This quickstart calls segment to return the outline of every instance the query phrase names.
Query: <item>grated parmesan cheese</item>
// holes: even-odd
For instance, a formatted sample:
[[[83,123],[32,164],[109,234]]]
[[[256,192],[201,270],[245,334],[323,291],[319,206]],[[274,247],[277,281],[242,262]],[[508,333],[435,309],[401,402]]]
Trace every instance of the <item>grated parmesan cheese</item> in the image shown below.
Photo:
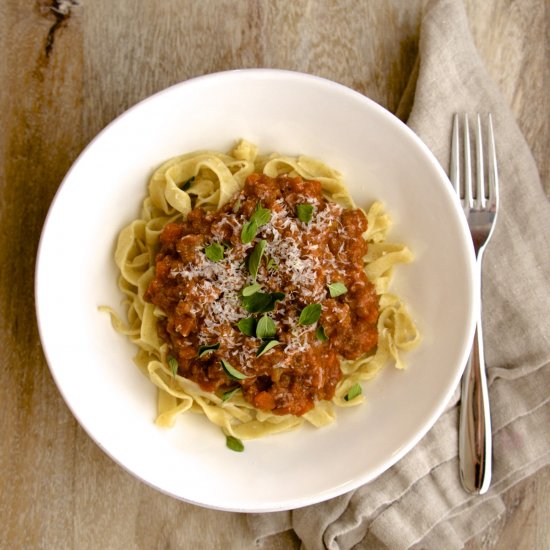
[[[342,263],[343,242],[336,257],[330,252],[327,242],[329,234],[335,230],[345,238],[339,219],[343,209],[339,204],[327,202],[321,210],[319,201],[311,196],[298,197],[298,203],[313,204],[314,210],[311,221],[307,223],[298,220],[283,198],[276,200],[271,209],[271,217],[268,223],[261,226],[253,242],[244,244],[240,242],[231,248],[225,248],[223,259],[216,261],[209,260],[201,248],[196,248],[194,260],[171,271],[171,276],[193,282],[191,294],[194,298],[193,315],[202,321],[199,333],[200,345],[223,339],[223,344],[230,356],[234,356],[242,363],[249,361],[256,353],[257,346],[245,346],[239,332],[230,329],[240,320],[251,315],[242,307],[240,294],[241,290],[253,282],[246,264],[248,254],[259,239],[266,239],[265,257],[275,262],[277,268],[268,271],[263,265],[258,272],[257,281],[266,292],[282,291],[286,294],[271,315],[277,323],[291,327],[290,338],[283,350],[289,356],[307,351],[314,339],[315,325],[299,326],[296,311],[308,304],[322,301],[327,298],[326,284],[337,277],[338,263]],[[221,219],[212,224],[211,231],[215,242],[222,244],[227,233],[240,236],[245,219],[243,215],[229,211]]]

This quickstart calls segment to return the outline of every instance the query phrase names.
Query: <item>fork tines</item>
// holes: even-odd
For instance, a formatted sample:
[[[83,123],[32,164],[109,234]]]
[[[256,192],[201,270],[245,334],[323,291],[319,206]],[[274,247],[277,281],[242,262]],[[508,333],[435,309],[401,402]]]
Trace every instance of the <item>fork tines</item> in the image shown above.
[[[467,114],[462,115],[463,128],[462,135],[462,143],[464,150],[463,176],[461,179],[460,154],[461,141],[460,130],[460,114],[454,114],[451,159],[451,180],[457,194],[461,199],[464,208],[476,210],[493,207],[498,199],[498,180],[494,134],[491,113],[487,117],[487,155],[485,159],[481,116],[478,112],[476,119],[475,144],[476,153],[475,158],[476,162],[475,171],[475,187],[472,183],[472,156],[471,152],[469,123]],[[485,160],[487,161],[487,178],[485,178]]]

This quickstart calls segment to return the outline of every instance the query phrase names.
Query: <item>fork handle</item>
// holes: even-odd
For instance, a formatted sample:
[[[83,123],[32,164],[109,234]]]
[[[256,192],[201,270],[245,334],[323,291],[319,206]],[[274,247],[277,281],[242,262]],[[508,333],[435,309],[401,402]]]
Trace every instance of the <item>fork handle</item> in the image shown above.
[[[484,494],[488,489],[491,481],[492,459],[492,440],[488,390],[484,357],[481,318],[481,310],[478,317],[471,353],[462,380],[459,435],[459,452],[460,474],[463,487],[469,492],[475,494]]]

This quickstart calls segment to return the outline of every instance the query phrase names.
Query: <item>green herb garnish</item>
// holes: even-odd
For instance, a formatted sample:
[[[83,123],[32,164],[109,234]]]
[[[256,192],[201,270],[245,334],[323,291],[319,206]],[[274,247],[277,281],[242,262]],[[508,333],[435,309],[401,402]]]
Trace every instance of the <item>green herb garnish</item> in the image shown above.
[[[273,338],[276,334],[276,325],[274,321],[269,316],[265,315],[259,319],[256,328],[256,337],[262,339],[266,339]]]
[[[227,391],[222,394],[222,402],[225,402],[231,399],[236,392],[240,389],[240,385],[236,387],[231,389]]]
[[[212,243],[205,248],[205,256],[212,261],[217,262],[223,259],[224,255],[224,248],[221,244],[217,243]]]
[[[262,207],[261,203],[258,203],[254,212],[251,218],[253,220],[257,223],[258,227],[260,227],[266,224],[270,221],[271,217],[271,211],[268,209]]]
[[[351,401],[362,393],[362,388],[360,384],[356,382],[349,390],[344,399],[347,401]]]
[[[309,204],[298,204],[296,207],[297,212],[297,216],[300,221],[307,223],[312,220],[313,210],[313,205]]]
[[[178,362],[176,358],[172,356],[168,356],[167,361],[171,371],[173,378],[174,376],[174,379],[178,372],[178,368],[179,366]]]
[[[270,258],[267,262],[266,267],[268,271],[274,269],[272,270],[276,270],[278,269],[278,265],[277,264],[273,258]]]
[[[307,306],[301,311],[298,323],[300,325],[309,325],[313,324],[319,320],[322,310],[322,305],[318,303],[314,303]]]
[[[244,318],[240,320],[237,324],[237,326],[241,332],[247,336],[251,336],[251,337],[255,335],[256,323],[256,319],[252,317]]]
[[[316,330],[315,334],[317,339],[321,341],[326,341],[329,339],[328,338],[325,333],[324,327],[321,325],[319,325],[316,329]]]
[[[344,294],[347,293],[347,287],[341,282],[336,282],[328,285],[330,296],[334,298]]]
[[[191,185],[194,180],[195,180],[195,176],[192,176],[192,177],[185,181],[182,187],[180,188],[184,191],[187,191]]]
[[[258,226],[256,222],[252,221],[244,222],[241,233],[241,241],[246,244],[251,242],[255,237],[258,230]]]
[[[226,439],[226,446],[231,450],[237,452],[243,452],[244,450],[244,445],[241,440],[233,436],[227,434]]]
[[[257,292],[249,296],[244,296],[241,298],[244,309],[251,313],[266,313],[274,310],[276,301],[284,300],[285,294],[280,292],[268,293]]]
[[[280,342],[276,340],[270,340],[265,342],[259,347],[259,348],[256,354],[257,357],[259,357],[266,353],[276,346],[280,344]]]
[[[248,260],[248,269],[253,278],[254,282],[255,282],[263,254],[267,245],[267,241],[262,239],[255,246]]]
[[[232,368],[231,364],[223,359],[220,360],[223,369],[228,376],[233,379],[239,380],[243,380],[249,377],[237,370],[233,367]]]
[[[241,233],[241,239],[244,244],[251,242],[254,238],[259,228],[269,222],[271,218],[271,211],[262,207],[260,202],[256,206],[255,210],[249,220],[243,226]]]
[[[198,352],[198,357],[200,358],[211,352],[219,349],[220,347],[220,342],[210,345],[203,345],[199,347]]]
[[[261,287],[261,285],[257,283],[254,283],[254,284],[244,287],[241,292],[242,296],[246,296],[244,297],[250,296],[255,293],[259,291]]]

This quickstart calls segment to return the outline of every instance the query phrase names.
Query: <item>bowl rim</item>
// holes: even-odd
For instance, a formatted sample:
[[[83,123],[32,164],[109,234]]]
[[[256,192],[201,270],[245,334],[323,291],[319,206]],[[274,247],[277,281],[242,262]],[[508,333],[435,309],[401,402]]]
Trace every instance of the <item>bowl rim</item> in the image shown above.
[[[106,455],[134,477],[160,492],[203,507],[226,511],[249,512],[269,512],[293,509],[321,502],[348,492],[369,483],[398,462],[421,440],[437,421],[445,410],[464,371],[469,353],[469,346],[464,346],[460,363],[461,367],[457,368],[445,394],[440,400],[429,420],[395,453],[384,464],[344,487],[334,487],[324,492],[316,498],[307,497],[277,504],[253,508],[212,505],[201,501],[190,499],[159,486],[141,476],[114,456],[94,435],[71,404],[69,398],[65,394],[62,383],[53,367],[50,347],[44,336],[44,313],[41,309],[41,273],[44,263],[44,245],[50,222],[55,213],[59,199],[77,166],[99,140],[116,125],[150,102],[157,101],[164,95],[185,87],[193,86],[197,83],[229,78],[247,78],[251,77],[273,80],[285,80],[290,79],[310,82],[316,85],[332,88],[366,104],[383,116],[387,121],[406,133],[419,149],[443,182],[447,183],[445,192],[455,200],[454,191],[446,173],[434,154],[415,132],[388,110],[368,97],[338,82],[319,76],[292,70],[264,68],[241,68],[205,74],[176,83],[154,93],[136,103],[117,116],[96,134],[80,152],[63,178],[52,200],[45,218],[38,245],[34,276],[35,308],[39,335],[44,355],[52,377],[64,401],[79,424],[96,445],[100,447]],[[479,291],[475,275],[475,255],[473,245],[467,254],[468,261],[466,267],[471,290],[468,324],[468,341],[472,341],[475,328],[475,321],[479,308]],[[462,209],[456,200],[458,217],[463,233],[469,237],[469,229]]]

